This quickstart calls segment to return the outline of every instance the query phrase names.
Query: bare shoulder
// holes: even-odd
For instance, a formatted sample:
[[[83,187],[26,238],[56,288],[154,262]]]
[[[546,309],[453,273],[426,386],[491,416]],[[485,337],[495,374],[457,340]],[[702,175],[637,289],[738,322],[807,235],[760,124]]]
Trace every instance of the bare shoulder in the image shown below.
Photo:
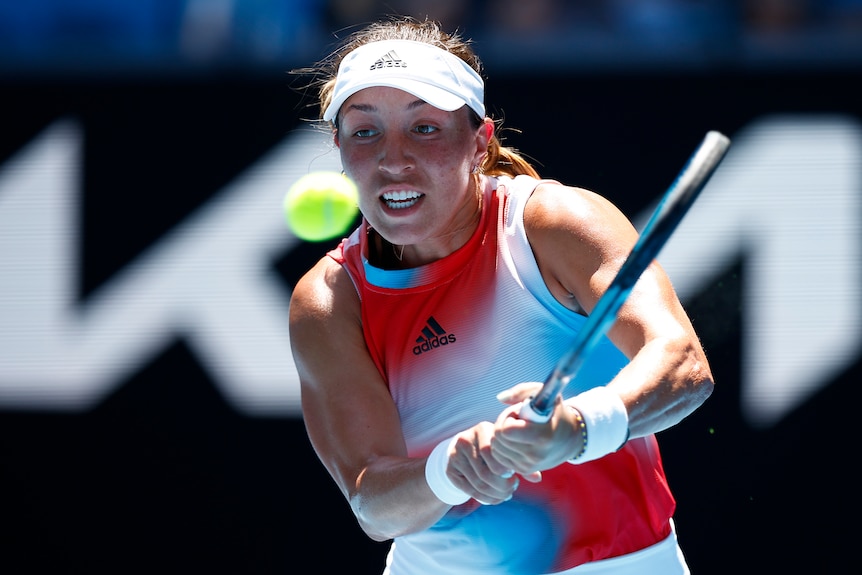
[[[292,345],[299,350],[321,345],[324,341],[336,341],[360,326],[360,310],[359,299],[352,281],[345,269],[337,262],[326,255],[303,275],[295,287],[291,296],[289,320]]]
[[[611,201],[596,192],[580,187],[568,186],[554,182],[544,182],[537,186],[527,203],[525,210],[525,222],[529,229],[551,229],[558,228],[581,235],[596,231],[606,230],[608,224],[628,228],[629,221]]]
[[[330,257],[324,256],[300,278],[295,287],[291,297],[291,322],[300,321],[308,316],[315,320],[322,320],[328,316],[348,314],[353,310],[358,314],[359,304],[359,299],[353,282],[344,267]]]
[[[595,192],[579,187],[573,187],[551,182],[539,184],[525,206],[524,219],[525,230],[538,265],[547,286],[560,302],[574,310],[590,310],[612,276],[624,260],[637,238],[637,232],[629,220],[612,202]]]

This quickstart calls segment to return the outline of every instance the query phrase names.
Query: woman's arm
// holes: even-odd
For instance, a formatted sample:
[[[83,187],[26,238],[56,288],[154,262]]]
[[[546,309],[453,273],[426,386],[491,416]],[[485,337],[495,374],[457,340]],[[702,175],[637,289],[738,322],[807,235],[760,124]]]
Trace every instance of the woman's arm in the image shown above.
[[[341,266],[325,257],[300,280],[291,298],[290,319],[291,345],[300,379],[303,415],[308,434],[315,451],[348,501],[362,529],[373,539],[380,541],[427,528],[441,518],[450,507],[435,496],[427,482],[425,472],[426,458],[408,458],[396,407],[385,383],[368,353],[362,331],[359,301],[351,280]],[[501,478],[499,465],[492,462],[492,469],[481,462],[482,453],[486,455],[494,425],[487,422],[461,432],[444,471],[454,485],[468,494],[496,504],[510,496],[515,487],[515,478]]]
[[[606,387],[621,398],[628,421],[628,433],[631,438],[653,434],[675,425],[699,407],[712,393],[713,380],[707,359],[689,319],[675,293],[669,279],[657,263],[653,263],[644,273],[621,308],[608,336],[631,361]],[[627,218],[605,198],[586,190],[546,182],[535,190],[525,209],[525,229],[545,282],[558,301],[576,311],[590,313],[617,273],[637,240],[638,234]],[[499,419],[500,433],[494,453],[502,463],[508,463],[518,470],[550,468],[578,454],[585,444],[579,429],[582,420],[577,412],[559,401],[550,422],[544,426],[531,424],[513,417]],[[525,385],[513,389],[505,401],[510,404],[522,400],[537,390],[535,386]]]
[[[630,436],[636,437],[658,432],[676,424],[700,406],[713,391],[713,379],[705,353],[668,277],[657,263],[653,263],[644,273],[621,308],[608,336],[631,361],[608,386],[620,396],[628,412]],[[563,304],[574,302],[589,313],[612,281],[637,239],[637,232],[626,217],[606,199],[586,190],[546,183],[538,188],[529,202],[525,217],[528,236],[545,280]]]
[[[318,456],[348,501],[361,527],[374,540],[386,540],[398,534],[422,529],[432,524],[449,508],[434,497],[424,480],[424,460],[408,458],[396,409],[385,383],[366,350],[362,333],[358,298],[351,280],[341,267],[329,258],[324,258],[299,281],[291,297],[290,318],[291,347],[300,378],[303,417],[310,440]]]
[[[712,392],[713,381],[706,355],[668,277],[656,262],[644,272],[621,309],[607,336],[631,361],[608,386],[622,398],[628,412],[630,437],[637,437],[661,431],[678,423],[702,404]],[[544,184],[537,189],[528,211],[527,231],[545,280],[564,303],[573,299],[589,314],[614,278],[637,240],[637,232],[626,217],[605,198],[585,190]]]

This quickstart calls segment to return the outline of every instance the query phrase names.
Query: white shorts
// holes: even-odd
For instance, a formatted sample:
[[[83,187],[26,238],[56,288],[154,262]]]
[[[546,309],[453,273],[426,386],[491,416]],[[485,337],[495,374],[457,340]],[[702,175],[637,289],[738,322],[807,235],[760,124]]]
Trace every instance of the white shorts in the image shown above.
[[[674,525],[671,520],[671,533],[666,539],[642,550],[622,556],[592,562],[562,571],[546,575],[650,575],[654,574],[667,575],[691,575],[678,542]],[[395,546],[393,542],[387,557],[383,575],[390,575]],[[458,572],[456,567],[452,573]]]
[[[553,573],[553,575],[634,575],[659,574],[664,575],[689,575],[690,572],[678,543],[674,525],[671,520],[671,533],[666,539],[642,550],[622,556],[597,561],[581,565],[565,571]]]

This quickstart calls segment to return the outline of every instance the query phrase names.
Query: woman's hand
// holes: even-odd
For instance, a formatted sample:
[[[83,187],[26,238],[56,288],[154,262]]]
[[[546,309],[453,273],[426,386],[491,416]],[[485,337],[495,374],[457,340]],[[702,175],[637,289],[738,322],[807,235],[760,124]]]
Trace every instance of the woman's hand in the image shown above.
[[[449,454],[446,474],[453,485],[471,497],[484,504],[496,504],[509,500],[519,485],[519,480],[510,467],[503,465],[493,457],[491,445],[495,431],[495,425],[489,422],[482,422],[456,435],[449,445]]]
[[[548,422],[540,423],[522,419],[518,415],[522,406],[532,398],[542,387],[542,382],[523,382],[497,395],[497,399],[510,406],[499,415],[494,427],[495,432],[491,442],[491,450],[493,457],[498,463],[511,469],[529,481],[536,482],[541,481],[541,471],[555,467],[578,454],[583,446],[583,439],[575,413],[558,398]]]

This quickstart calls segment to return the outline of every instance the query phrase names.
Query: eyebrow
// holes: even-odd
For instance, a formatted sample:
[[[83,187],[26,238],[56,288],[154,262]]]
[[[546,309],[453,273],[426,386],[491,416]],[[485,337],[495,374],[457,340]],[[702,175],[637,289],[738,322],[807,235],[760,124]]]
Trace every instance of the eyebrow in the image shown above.
[[[378,109],[375,105],[371,104],[355,103],[357,104],[351,104],[346,108],[349,110],[355,110],[363,112],[374,112],[378,110]],[[417,99],[409,103],[406,109],[410,110],[418,108],[424,105],[428,105],[428,103],[421,99]]]

